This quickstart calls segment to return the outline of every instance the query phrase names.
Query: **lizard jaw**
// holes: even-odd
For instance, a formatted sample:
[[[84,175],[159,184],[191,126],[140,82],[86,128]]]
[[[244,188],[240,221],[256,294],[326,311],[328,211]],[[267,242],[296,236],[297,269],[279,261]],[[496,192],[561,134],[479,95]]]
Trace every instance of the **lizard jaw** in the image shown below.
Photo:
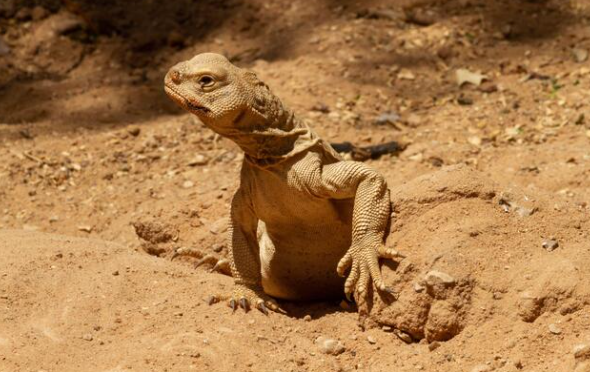
[[[172,100],[190,112],[198,115],[202,113],[207,114],[211,110],[206,107],[198,105],[192,102],[188,99],[182,96],[179,92],[167,85],[165,85],[165,91],[168,96],[172,98]]]

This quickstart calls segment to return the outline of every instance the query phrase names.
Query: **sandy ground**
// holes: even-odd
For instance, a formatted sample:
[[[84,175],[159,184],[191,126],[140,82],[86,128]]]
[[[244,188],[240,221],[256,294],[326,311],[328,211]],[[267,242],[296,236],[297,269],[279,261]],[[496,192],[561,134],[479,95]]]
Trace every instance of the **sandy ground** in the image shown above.
[[[0,371],[429,371],[590,371],[590,109],[587,102],[590,95],[590,3],[586,1],[376,1],[362,2],[246,1],[150,3],[131,8],[121,2],[105,7],[80,0],[63,2],[7,1],[0,4],[0,253]],[[175,107],[162,92],[162,76],[172,64],[205,50],[224,53],[241,66],[250,68],[324,138],[363,145],[395,140],[407,146],[402,153],[366,162],[387,177],[396,213],[387,244],[408,256],[405,260],[382,267],[387,280],[401,295],[396,302],[375,295],[372,315],[366,330],[359,329],[353,303],[281,303],[289,315],[233,312],[222,302],[208,305],[209,296],[229,294],[232,278],[209,270],[214,261],[227,256],[226,230],[229,200],[238,183],[239,149]],[[178,249],[192,251],[193,257],[171,258]],[[213,260],[195,269],[194,262],[210,254]],[[460,69],[467,70],[469,82],[459,85]],[[326,337],[341,345],[327,351]]]

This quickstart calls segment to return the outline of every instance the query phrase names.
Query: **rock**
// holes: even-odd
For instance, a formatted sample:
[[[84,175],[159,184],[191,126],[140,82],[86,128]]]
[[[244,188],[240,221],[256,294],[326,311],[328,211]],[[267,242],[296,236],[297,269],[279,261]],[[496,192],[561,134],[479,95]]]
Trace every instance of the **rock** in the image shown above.
[[[424,291],[425,289],[425,287],[418,283],[414,283],[413,287],[415,292],[420,293]]]
[[[136,137],[140,134],[141,130],[139,127],[138,127],[132,126],[134,127],[129,127],[127,130],[128,133],[135,137]]]
[[[553,239],[547,239],[543,241],[542,246],[544,249],[550,252],[553,251],[559,247],[559,245],[557,241]]]
[[[367,341],[371,344],[376,344],[377,342],[377,340],[373,337],[371,336],[367,336]]]
[[[89,333],[88,334],[84,334],[82,337],[83,340],[88,341],[92,341],[93,339],[93,335]]]
[[[400,116],[396,113],[392,111],[386,111],[378,116],[375,120],[374,124],[379,125],[394,124],[398,122],[400,120]]]
[[[492,371],[492,368],[490,366],[483,364],[479,364],[481,365],[476,365],[475,367],[471,369],[471,372],[488,372]]]
[[[212,223],[211,227],[209,229],[210,232],[214,234],[221,234],[227,231],[229,222],[228,218],[223,217],[219,219]]]
[[[413,8],[415,9],[407,9],[405,12],[405,22],[411,23],[422,26],[429,26],[435,23],[437,17],[436,13],[431,10],[427,9]]]
[[[422,120],[420,116],[416,114],[412,113],[410,114],[409,114],[405,121],[407,125],[414,128],[419,126],[421,124]]]
[[[191,180],[187,180],[183,182],[182,187],[186,189],[188,189],[194,187],[194,182],[190,181]]]
[[[412,337],[408,334],[400,330],[396,329],[394,329],[394,334],[398,337],[404,342],[408,344],[414,343]]]
[[[208,162],[208,158],[201,154],[196,154],[188,163],[189,166],[206,165]]]
[[[429,351],[433,351],[439,348],[441,344],[437,341],[436,341],[429,343],[428,346]]]
[[[446,287],[452,287],[455,283],[455,279],[450,275],[440,271],[432,270],[427,273],[424,278],[425,284],[430,287],[433,287],[437,285],[442,285]]]
[[[488,79],[487,76],[479,73],[476,73],[466,69],[457,69],[455,73],[456,75],[456,81],[458,86],[460,87],[467,83],[477,86],[481,85],[483,81]]]
[[[345,347],[340,341],[322,336],[321,336],[316,339],[315,343],[319,348],[322,353],[332,355],[338,355],[345,351]]]
[[[398,73],[397,78],[403,80],[415,80],[415,75],[410,71],[406,69],[403,69]]]
[[[553,324],[553,323],[549,325],[549,332],[555,335],[558,335],[562,333],[561,329],[555,324]]]
[[[573,50],[572,48],[572,53],[576,62],[581,63],[585,62],[588,58],[589,53],[587,49],[574,48]]]
[[[304,316],[303,319],[304,321],[308,322],[312,320],[312,319],[311,315],[308,314]]]
[[[81,225],[76,228],[80,231],[82,231],[87,233],[91,233],[93,229],[93,227],[89,225]]]

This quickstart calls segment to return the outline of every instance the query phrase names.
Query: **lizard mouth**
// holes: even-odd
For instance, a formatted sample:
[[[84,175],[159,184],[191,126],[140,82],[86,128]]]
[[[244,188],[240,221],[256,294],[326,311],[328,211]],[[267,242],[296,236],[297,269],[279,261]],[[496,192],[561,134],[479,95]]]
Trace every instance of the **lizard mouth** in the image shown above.
[[[207,114],[211,110],[206,107],[198,105],[186,98],[181,95],[178,91],[171,87],[165,84],[165,91],[172,99],[174,101],[182,107],[193,113],[197,114],[199,113],[203,113]]]

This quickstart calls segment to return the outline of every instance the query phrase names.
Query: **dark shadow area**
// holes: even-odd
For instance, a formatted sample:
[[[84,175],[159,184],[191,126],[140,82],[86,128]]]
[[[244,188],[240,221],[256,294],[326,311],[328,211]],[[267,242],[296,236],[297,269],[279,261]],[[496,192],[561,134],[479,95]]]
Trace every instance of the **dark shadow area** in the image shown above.
[[[48,42],[41,43],[29,57],[66,62],[56,67],[47,62],[33,70],[19,66],[19,60],[8,61],[13,66],[14,75],[4,85],[0,75],[0,115],[4,124],[36,123],[51,115],[51,120],[60,123],[55,129],[67,129],[85,122],[95,127],[105,124],[125,125],[159,115],[181,113],[162,92],[161,82],[167,68],[179,59],[196,52],[205,39],[210,43],[217,35],[229,33],[234,43],[216,47],[233,61],[245,66],[257,59],[271,61],[300,57],[303,50],[294,51],[294,46],[308,40],[316,29],[331,20],[340,19],[366,18],[378,28],[388,27],[394,34],[380,52],[345,63],[351,77],[360,83],[392,87],[390,77],[376,67],[394,65],[411,70],[423,67],[435,68],[441,57],[439,51],[426,48],[404,49],[395,36],[399,31],[453,19],[464,20],[460,37],[451,38],[448,47],[452,52],[458,39],[462,47],[482,49],[500,39],[509,43],[526,43],[534,47],[543,41],[560,35],[565,26],[579,21],[567,5],[553,1],[531,0],[516,0],[390,1],[373,8],[372,1],[362,3],[330,0],[310,3],[294,3],[292,7],[305,7],[309,14],[321,10],[322,17],[301,17],[292,21],[282,14],[288,14],[287,3],[267,4],[252,0],[176,0],[172,1],[122,0],[5,0],[0,8],[0,37],[11,40],[10,22],[35,22],[35,7],[41,6],[52,15],[67,11],[82,20],[81,26],[66,31],[56,47]],[[103,45],[97,41],[110,45],[108,60],[91,59],[97,66],[85,67],[97,75],[71,83],[64,83],[70,75]],[[87,90],[95,91],[96,103],[64,108],[57,103],[65,96],[81,94]],[[415,82],[407,81],[392,86],[401,97],[414,97],[424,93],[425,89]],[[454,88],[442,82],[430,82],[429,95],[451,94]],[[101,102],[104,94],[120,95],[121,103]],[[482,52],[476,57],[483,63],[487,63],[491,57]],[[359,55],[367,45],[364,40],[359,40]],[[426,19],[415,14],[430,14]],[[24,101],[31,102],[30,106],[22,106]]]

